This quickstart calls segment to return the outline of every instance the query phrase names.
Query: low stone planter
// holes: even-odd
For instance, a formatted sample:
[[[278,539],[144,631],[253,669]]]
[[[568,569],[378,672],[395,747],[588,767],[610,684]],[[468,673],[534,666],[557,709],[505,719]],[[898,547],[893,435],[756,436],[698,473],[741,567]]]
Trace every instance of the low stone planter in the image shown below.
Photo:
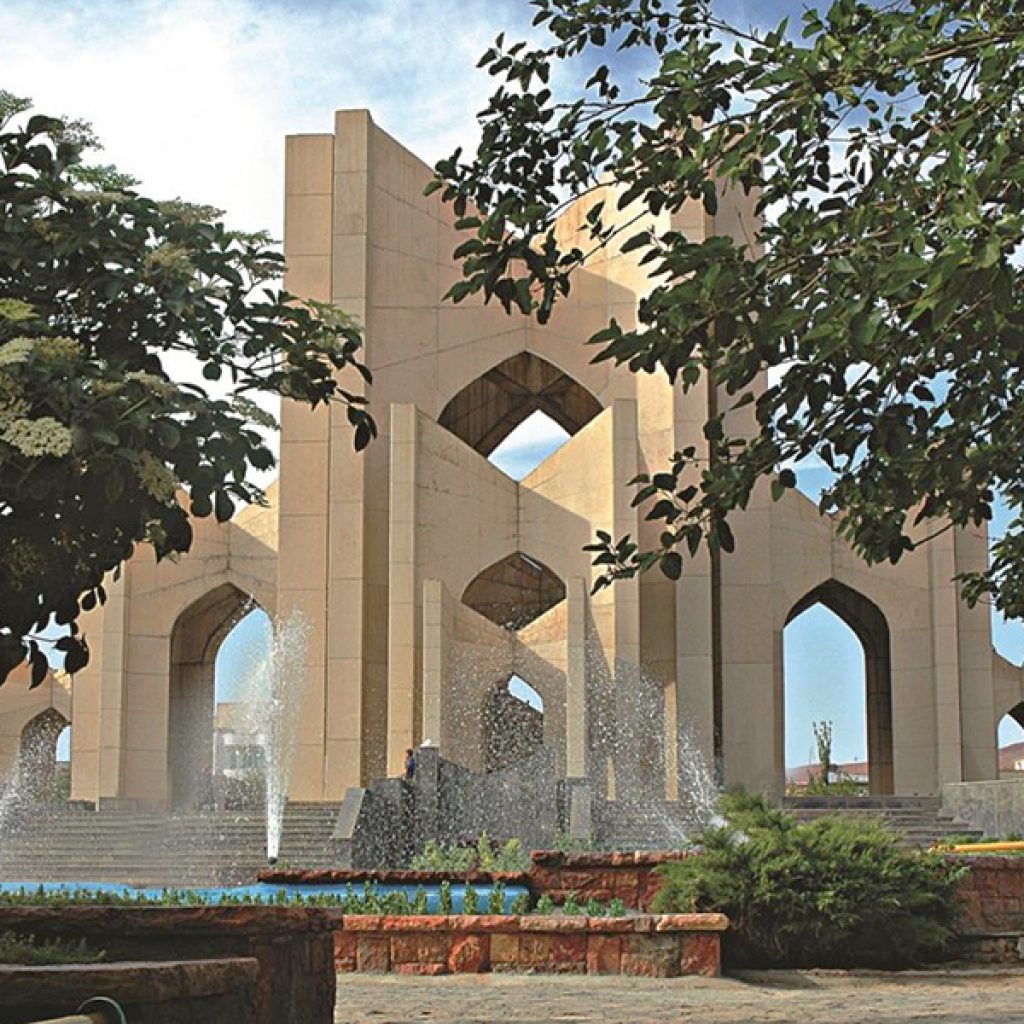
[[[145,1021],[149,1024],[219,1024],[225,1020],[246,1021],[254,1019],[259,966],[254,958],[226,958],[222,959],[169,962],[127,962],[42,966],[0,965],[0,1007],[4,1024],[14,1024],[66,1016],[91,996],[102,995],[119,1002],[129,1020]]]
[[[446,881],[456,884],[486,885],[501,882],[508,886],[525,885],[534,897],[547,893],[558,905],[573,891],[582,903],[591,898],[606,902],[614,898],[620,899],[630,909],[647,911],[660,885],[657,869],[660,865],[691,855],[684,852],[592,852],[564,853],[556,851],[537,851],[531,854],[531,866],[528,872],[445,871],[402,869],[277,869],[260,872],[258,880],[271,884],[311,884],[358,885],[364,882],[431,887]]]
[[[193,907],[75,905],[62,907],[40,906],[0,906],[0,930],[33,935],[40,939],[83,937],[91,948],[105,951],[110,961],[177,961],[249,957],[259,965],[254,1012],[244,1020],[262,1024],[332,1024],[336,978],[332,962],[332,932],[334,922],[325,909],[259,906],[197,906]],[[98,993],[83,987],[81,999]]]
[[[592,898],[602,902],[618,898],[629,908],[648,911],[661,883],[657,870],[659,866],[692,855],[685,852],[646,851],[602,853],[562,853],[555,851],[536,851],[531,855],[532,865],[529,875],[529,884],[535,895],[546,894],[559,904],[573,891],[581,903]]]
[[[484,915],[432,916],[338,915],[334,925],[334,958],[337,971],[389,972],[424,975],[497,971],[632,975],[667,978],[685,975],[719,976],[721,969],[721,934],[729,924],[722,914],[643,915],[617,918],[577,916],[500,916]]]

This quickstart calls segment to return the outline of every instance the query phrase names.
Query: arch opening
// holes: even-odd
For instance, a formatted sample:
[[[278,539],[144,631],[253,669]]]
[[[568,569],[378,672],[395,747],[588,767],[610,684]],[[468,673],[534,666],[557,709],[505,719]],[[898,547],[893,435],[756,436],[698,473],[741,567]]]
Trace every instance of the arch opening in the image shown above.
[[[19,799],[29,804],[52,803],[59,798],[57,754],[58,739],[69,725],[67,719],[55,708],[48,708],[38,714],[26,723],[21,732],[18,758],[16,791]]]
[[[529,759],[543,746],[544,730],[543,700],[534,688],[518,675],[512,674],[505,682],[488,693],[483,710],[484,766],[487,772],[498,771]]]
[[[524,478],[569,440],[570,435],[549,416],[538,409],[532,413],[510,432],[491,453],[488,460],[500,470],[513,479],[518,481]]]
[[[224,584],[206,594],[182,612],[172,630],[168,722],[168,770],[171,805],[178,808],[193,808],[238,801],[230,781],[230,772],[226,775],[227,747],[237,745],[232,739],[225,743],[225,736],[235,737],[245,716],[240,714],[240,686],[253,648],[259,641],[259,625],[269,626],[269,620],[253,599],[231,584]],[[247,787],[262,792],[262,786]]]
[[[559,368],[533,353],[524,351],[504,360],[470,383],[450,400],[440,414],[438,422],[486,458],[518,427],[536,412],[542,412],[571,437],[601,412],[601,404],[591,392]]]
[[[998,774],[1000,778],[1017,779],[1024,779],[1024,703],[1020,703],[1008,711],[1000,720],[997,727],[997,742]]]
[[[811,774],[822,774],[811,723],[828,720],[838,725],[833,734],[833,774],[864,783],[871,795],[893,793],[892,701],[889,628],[881,610],[866,597],[832,579],[808,593],[794,606],[786,620],[782,653],[783,706],[781,748],[788,775],[799,789]]]
[[[515,552],[484,570],[473,579],[463,593],[462,602],[497,625],[512,630],[518,630],[529,624],[565,598],[565,585],[555,573],[542,563],[526,554]]]

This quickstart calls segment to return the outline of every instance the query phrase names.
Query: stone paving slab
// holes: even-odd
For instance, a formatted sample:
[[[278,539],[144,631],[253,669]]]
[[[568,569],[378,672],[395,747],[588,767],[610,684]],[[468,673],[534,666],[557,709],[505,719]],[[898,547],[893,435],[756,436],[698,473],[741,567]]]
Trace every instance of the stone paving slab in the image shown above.
[[[672,1024],[747,1024],[752,1021],[790,1024],[913,1024],[919,1022],[950,1024],[997,1021],[1001,1024],[1024,1024],[1024,967],[892,973],[812,971],[746,972],[719,979],[688,978],[668,979],[534,975],[477,975],[428,978],[339,974],[335,1021],[339,1024]]]

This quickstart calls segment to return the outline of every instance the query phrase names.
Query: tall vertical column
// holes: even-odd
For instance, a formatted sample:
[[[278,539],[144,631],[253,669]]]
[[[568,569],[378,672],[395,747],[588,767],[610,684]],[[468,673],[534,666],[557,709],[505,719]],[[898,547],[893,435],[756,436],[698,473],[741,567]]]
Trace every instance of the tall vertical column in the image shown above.
[[[675,752],[668,779],[678,778],[680,756],[701,758],[710,771],[714,765],[715,737],[714,655],[711,560],[707,549],[703,548],[686,563],[680,580],[675,584],[674,621],[676,667],[673,700],[666,716],[675,727]],[[674,447],[679,450],[694,444],[702,456],[707,457],[707,444],[702,432],[708,409],[707,382],[703,378],[686,393],[677,387],[674,397]],[[684,483],[699,479],[700,468],[695,466]],[[666,792],[670,798],[678,797],[678,787]]]
[[[405,749],[417,746],[417,720],[419,661],[420,654],[417,599],[416,518],[416,407],[410,404],[393,404],[391,414],[391,458],[390,477],[388,643],[388,739],[387,752],[388,774],[393,776],[402,774]]]
[[[957,571],[953,535],[947,532],[935,538],[927,544],[931,581],[932,643],[933,676],[935,683],[935,702],[938,784],[963,781],[960,692],[959,637],[960,600],[953,579]]]
[[[566,768],[565,773],[567,778],[581,778],[587,776],[587,743],[586,662],[586,642],[587,590],[586,583],[582,578],[574,577],[566,581],[567,623],[566,724]]]
[[[367,507],[367,464],[372,459],[383,477],[386,450],[375,450],[381,440],[362,453],[354,450],[351,426],[344,415],[332,415],[329,432],[327,570],[327,620],[325,716],[325,797],[339,800],[347,787],[368,782],[364,736],[367,727],[364,704],[367,668],[368,591],[367,580],[367,529],[373,518]],[[369,305],[371,220],[369,188],[373,125],[367,111],[341,111],[336,114],[333,153],[333,202],[331,226],[331,300],[357,320],[364,330],[362,360],[372,366],[372,325]],[[345,386],[356,393],[365,392],[362,380],[350,374]],[[378,620],[384,616],[383,607],[376,609]],[[371,409],[379,419],[380,408]]]
[[[994,724],[996,720],[990,611],[983,602],[970,609],[960,597],[961,589],[957,584],[958,604],[958,646],[960,666],[960,679],[962,763],[965,782],[998,778],[996,730]],[[981,529],[955,531],[954,545],[957,573],[983,571],[988,565],[987,530]]]
[[[421,733],[423,742],[430,741],[435,745],[441,746],[442,695],[446,683],[450,678],[450,641],[446,590],[441,580],[423,580],[423,671]]]
[[[305,698],[300,721],[290,797],[301,800],[322,800],[324,793],[325,700],[327,661],[327,583],[331,418],[329,406],[314,410],[287,400],[282,403],[277,616],[287,618],[295,609],[302,614],[310,630],[303,665],[295,667],[306,675]],[[285,248],[287,263],[285,288],[300,297],[330,302],[332,296],[331,279],[334,137],[330,135],[288,137],[286,144]]]

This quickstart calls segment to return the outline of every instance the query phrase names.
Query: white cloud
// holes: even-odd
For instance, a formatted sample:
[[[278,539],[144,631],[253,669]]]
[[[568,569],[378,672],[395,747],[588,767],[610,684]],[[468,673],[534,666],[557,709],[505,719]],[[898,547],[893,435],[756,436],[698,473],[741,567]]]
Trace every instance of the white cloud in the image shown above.
[[[475,112],[482,107],[494,81],[475,68],[476,59],[504,26],[522,31],[526,4],[474,4],[437,0],[429,5],[403,0],[374,4],[350,2],[292,5],[245,0],[152,0],[57,3],[41,0],[9,0],[0,9],[0,37],[5,41],[0,86],[34,99],[39,110],[90,119],[106,147],[105,159],[138,176],[146,193],[159,197],[179,196],[223,207],[232,225],[281,232],[284,136],[290,133],[331,131],[334,108],[369,107],[380,125],[430,162],[475,138]]]

